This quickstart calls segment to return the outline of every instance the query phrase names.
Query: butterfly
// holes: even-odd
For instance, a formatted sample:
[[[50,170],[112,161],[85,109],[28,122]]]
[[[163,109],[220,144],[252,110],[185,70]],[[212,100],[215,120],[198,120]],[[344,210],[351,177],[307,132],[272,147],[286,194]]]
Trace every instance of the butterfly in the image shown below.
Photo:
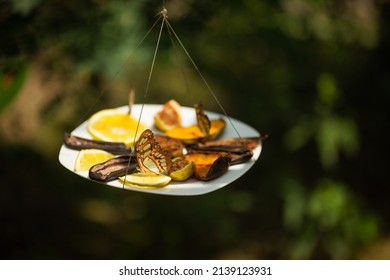
[[[209,119],[205,114],[203,110],[203,106],[202,103],[198,103],[194,105],[196,113],[196,115],[198,126],[202,133],[206,136],[207,136],[211,133],[210,132],[211,123]]]
[[[160,172],[168,172],[172,164],[171,158],[169,153],[162,149],[156,140],[153,133],[150,129],[146,129],[140,136],[137,142],[135,147],[136,151],[136,157],[138,165],[140,171],[144,173],[158,174],[145,165],[148,160],[152,161]]]

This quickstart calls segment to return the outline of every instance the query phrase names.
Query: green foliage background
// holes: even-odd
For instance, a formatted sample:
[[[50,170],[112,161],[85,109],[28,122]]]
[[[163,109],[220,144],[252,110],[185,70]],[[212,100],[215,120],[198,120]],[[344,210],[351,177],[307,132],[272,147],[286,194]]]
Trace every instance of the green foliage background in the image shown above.
[[[203,196],[191,197],[168,197],[121,191],[83,180],[62,168],[57,159],[64,131],[70,131],[98,109],[126,105],[128,88],[133,85],[139,93],[136,102],[162,103],[173,97],[183,105],[190,106],[195,98],[202,99],[209,110],[219,110],[183,53],[176,54],[167,32],[163,34],[148,96],[143,97],[158,32],[156,27],[138,48],[137,46],[154,22],[163,5],[162,1],[88,0],[1,0],[0,5],[0,182],[1,256],[5,259],[120,259],[329,259],[390,258],[389,216],[388,133],[390,85],[389,60],[389,1],[283,0],[206,1],[182,0],[166,1],[169,21],[230,115],[271,136],[265,143],[260,159],[246,175],[223,189]],[[188,89],[182,78],[183,69],[188,75]]]

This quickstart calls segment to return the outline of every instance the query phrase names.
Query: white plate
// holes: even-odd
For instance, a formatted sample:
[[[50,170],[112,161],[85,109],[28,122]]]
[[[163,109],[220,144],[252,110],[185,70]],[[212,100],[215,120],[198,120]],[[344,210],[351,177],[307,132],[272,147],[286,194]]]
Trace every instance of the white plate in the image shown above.
[[[260,155],[262,146],[260,140],[260,145],[254,151],[254,155],[250,161],[240,164],[231,166],[225,174],[213,180],[205,182],[194,179],[190,179],[184,182],[175,182],[171,181],[168,185],[162,188],[139,188],[124,186],[124,189],[128,190],[144,192],[165,195],[188,196],[205,194],[219,189],[231,183],[236,180],[248,171],[253,165]],[[70,149],[62,144],[59,155],[59,161],[64,167],[77,174],[89,180],[88,172],[75,172],[74,169],[75,162],[79,151]],[[157,131],[153,125],[153,116],[161,109],[163,105],[144,105],[141,118],[141,121],[154,131]],[[257,137],[261,134],[250,126],[234,118],[230,118],[241,137]],[[226,121],[226,126],[220,138],[235,138],[239,136],[225,116],[213,112],[205,111],[210,119],[224,118]],[[194,108],[184,107],[182,105],[181,110],[183,126],[188,126],[196,123],[196,117]],[[86,128],[87,126],[87,120],[72,132],[73,135],[89,139],[92,139]],[[112,187],[123,188],[123,184],[118,180],[102,183]],[[139,117],[142,105],[134,105],[132,111],[133,117]],[[124,112],[128,112],[128,107],[124,106],[117,109]]]

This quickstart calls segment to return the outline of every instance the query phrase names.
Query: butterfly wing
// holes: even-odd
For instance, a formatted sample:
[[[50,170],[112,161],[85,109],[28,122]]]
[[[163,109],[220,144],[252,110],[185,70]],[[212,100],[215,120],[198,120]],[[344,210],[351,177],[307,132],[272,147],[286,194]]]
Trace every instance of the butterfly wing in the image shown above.
[[[149,129],[146,129],[141,135],[138,140],[136,146],[136,155],[138,166],[141,172],[153,174],[157,174],[151,170],[145,165],[145,161],[148,157],[156,166],[160,172],[168,172],[171,166],[171,159],[169,154],[161,148],[157,141],[155,140],[153,132]]]
[[[206,114],[204,112],[202,103],[198,103],[194,105],[196,112],[196,114],[198,126],[202,133],[206,136],[208,136],[210,133],[211,122],[210,121]]]

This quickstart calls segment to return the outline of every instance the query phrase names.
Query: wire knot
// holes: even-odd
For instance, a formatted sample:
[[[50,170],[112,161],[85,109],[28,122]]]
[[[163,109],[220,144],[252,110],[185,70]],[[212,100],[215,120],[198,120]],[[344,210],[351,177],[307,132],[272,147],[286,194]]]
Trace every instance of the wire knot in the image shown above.
[[[160,13],[164,18],[165,19],[167,19],[168,18],[167,13],[168,13],[166,8],[164,6],[162,10]]]

